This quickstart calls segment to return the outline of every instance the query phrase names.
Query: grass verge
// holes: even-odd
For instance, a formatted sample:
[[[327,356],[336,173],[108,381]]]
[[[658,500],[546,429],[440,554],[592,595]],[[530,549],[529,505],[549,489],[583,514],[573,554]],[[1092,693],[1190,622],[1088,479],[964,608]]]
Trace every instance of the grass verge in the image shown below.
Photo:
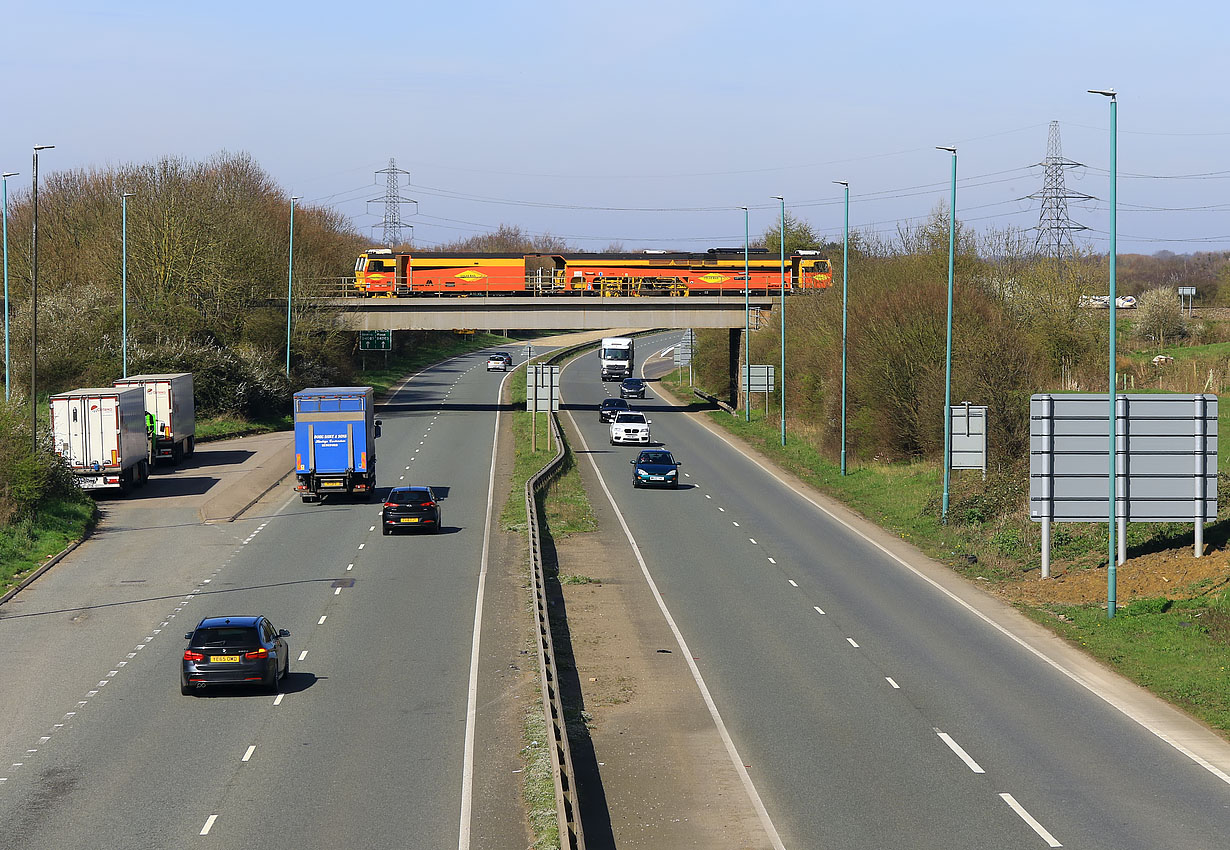
[[[1021,507],[1017,515],[999,515],[984,499],[989,489],[970,475],[953,475],[948,525],[940,524],[938,503],[943,471],[934,463],[891,464],[860,461],[848,465],[848,474],[797,430],[784,448],[780,444],[780,420],[774,411],[766,421],[764,411],[752,412],[751,423],[721,411],[707,414],[710,421],[771,459],[774,463],[968,577],[987,581],[992,588],[1038,577],[1041,532]],[[1115,619],[1107,619],[1104,604],[1077,605],[1014,603],[1021,611],[1128,678],[1187,711],[1230,738],[1230,591],[1222,587],[1185,599],[1141,599],[1118,608]],[[1106,566],[1106,530],[1096,524],[1055,524],[1051,560],[1056,571],[1079,571]],[[1148,554],[1191,545],[1191,523],[1140,524],[1129,524],[1128,550]],[[687,384],[669,372],[658,385],[681,401],[693,399]],[[1230,519],[1221,519],[1206,531],[1206,540],[1223,547],[1230,532]],[[1219,476],[1219,503],[1223,512],[1230,510],[1230,476]],[[1004,503],[1023,504],[1027,494],[1006,489],[997,496]],[[1219,465],[1230,462],[1225,452],[1219,451]],[[1222,432],[1230,432],[1219,420]]]
[[[51,499],[42,503],[35,517],[0,527],[0,595],[18,584],[28,575],[71,543],[81,539],[95,522],[96,510],[94,500],[84,497],[79,499]]]
[[[523,727],[523,746],[522,751],[525,767],[522,786],[529,823],[535,839],[531,850],[557,850],[561,847],[556,806],[554,782],[541,689],[536,689],[536,698],[526,715]]]

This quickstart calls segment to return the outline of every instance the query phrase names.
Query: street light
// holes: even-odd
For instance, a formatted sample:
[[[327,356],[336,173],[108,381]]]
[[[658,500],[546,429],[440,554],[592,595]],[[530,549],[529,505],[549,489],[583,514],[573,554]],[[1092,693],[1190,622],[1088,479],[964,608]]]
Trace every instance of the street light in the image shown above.
[[[1117,121],[1117,94],[1114,89],[1087,91],[1110,98],[1110,196],[1109,299],[1110,327],[1109,332],[1109,384],[1108,399],[1109,441],[1108,578],[1107,610],[1109,619],[1114,617],[1116,605],[1117,562],[1126,559],[1126,518],[1121,524],[1118,548],[1116,544],[1116,526],[1118,522],[1116,500],[1116,381],[1116,255],[1117,251],[1116,202],[1117,167],[1116,157]]]
[[[786,440],[785,407],[785,300],[786,293],[785,278],[784,245],[786,236],[785,223],[785,208],[783,196],[771,196],[781,202],[781,230],[779,248],[780,248],[781,278],[780,284],[781,288],[781,365],[780,386],[781,446],[785,446]]]
[[[10,322],[8,286],[7,196],[7,178],[18,175],[18,172],[4,172],[1,176],[3,183],[3,261],[4,269],[3,273],[4,289],[4,350],[5,372],[5,402],[9,401],[11,393],[10,366]]]
[[[126,232],[126,220],[127,198],[135,195],[126,192],[121,195],[122,205],[122,376],[127,379],[127,263]]]
[[[954,262],[955,250],[955,212],[957,161],[957,149],[953,146],[937,146],[936,150],[945,150],[952,154],[950,210],[949,254],[948,271],[946,372],[944,412],[944,459],[942,509],[942,523],[946,525],[949,502],[951,447],[951,384],[952,362]]]
[[[844,195],[843,256],[842,332],[842,383],[840,471],[842,476],[846,475],[846,439],[847,365],[847,303],[848,281],[848,242],[849,220],[849,183],[845,181],[831,181],[843,187]]]
[[[37,336],[36,332],[37,318],[38,250],[38,170],[39,150],[55,149],[53,145],[33,146],[32,203],[33,217],[32,221],[31,328],[31,396],[30,401],[32,429],[32,441],[34,456],[38,455],[37,418],[36,366],[37,360]]]
[[[290,366],[291,338],[292,304],[293,274],[293,250],[294,218],[295,202],[302,197],[294,195],[291,199],[290,212],[288,275],[287,336],[285,373],[289,378]]]
[[[750,407],[746,389],[747,378],[750,374],[750,312],[749,289],[750,285],[749,270],[749,207],[741,207],[745,214],[745,272],[744,277],[745,305],[744,365],[743,374],[740,379],[741,383],[740,392],[745,409],[745,422],[750,422]]]

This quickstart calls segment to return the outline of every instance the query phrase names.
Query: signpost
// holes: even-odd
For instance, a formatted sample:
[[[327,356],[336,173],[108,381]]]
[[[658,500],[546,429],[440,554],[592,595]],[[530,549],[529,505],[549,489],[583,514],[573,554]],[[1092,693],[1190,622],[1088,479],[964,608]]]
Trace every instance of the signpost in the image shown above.
[[[1196,294],[1196,286],[1178,286],[1178,293],[1182,302],[1182,298],[1187,298],[1187,303],[1189,318],[1192,314],[1193,306],[1193,301]]]
[[[689,370],[689,386],[693,385],[692,361],[694,346],[694,332],[690,329],[686,330],[682,339],[674,348],[673,355],[673,361],[675,366],[681,370],[684,365],[687,365]]]
[[[961,404],[951,406],[951,436],[950,469],[981,469],[983,481],[986,481],[987,459],[987,407],[971,405],[968,401]]]
[[[553,366],[536,364],[527,367],[527,408],[531,413],[531,450],[536,453],[536,412],[559,412],[559,366]],[[553,446],[552,430],[548,427],[548,450]]]
[[[766,404],[766,418],[768,414],[769,397],[774,392],[775,368],[772,364],[757,365],[753,364],[744,364],[742,371],[742,383],[744,395],[749,395],[753,393],[764,393]]]
[[[392,346],[392,330],[359,330],[359,348],[361,352],[370,350],[385,351],[385,367],[388,363],[388,354]],[[365,356],[361,356],[361,369],[366,370]]]

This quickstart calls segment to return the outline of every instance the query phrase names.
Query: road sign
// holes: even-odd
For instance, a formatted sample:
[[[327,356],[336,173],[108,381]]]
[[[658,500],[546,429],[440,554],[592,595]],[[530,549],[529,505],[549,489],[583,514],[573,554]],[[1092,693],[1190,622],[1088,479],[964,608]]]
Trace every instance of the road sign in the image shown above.
[[[391,350],[392,330],[359,330],[359,350],[382,350],[386,351]]]
[[[760,365],[753,364],[751,365],[744,365],[742,369],[743,387],[745,393],[774,393],[775,368],[772,364]]]
[[[980,469],[985,480],[987,465],[987,406],[976,406],[966,403],[951,406],[951,441],[950,469]]]
[[[1181,296],[1196,296],[1196,286],[1180,286],[1177,293]]]
[[[527,411],[536,412],[559,412],[559,366],[533,365],[528,367],[526,392],[527,398]]]

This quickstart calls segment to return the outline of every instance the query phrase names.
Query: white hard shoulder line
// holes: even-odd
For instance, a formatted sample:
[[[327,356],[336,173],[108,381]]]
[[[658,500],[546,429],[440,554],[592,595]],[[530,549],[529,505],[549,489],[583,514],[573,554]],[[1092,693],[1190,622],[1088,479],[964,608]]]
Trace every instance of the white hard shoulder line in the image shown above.
[[[648,568],[637,542],[594,460],[584,436],[570,409],[568,415],[579,438],[581,445],[622,528],[649,588],[657,604],[673,634],[711,716],[734,767],[740,778],[751,803],[775,850],[785,850],[785,846],[769,815],[765,806],[730,735],[682,634],[672,616]],[[561,403],[563,395],[561,388]]]
[[[1230,771],[1220,768],[1192,750],[1163,726],[1191,725],[1184,737],[1202,736],[1202,740],[1192,744],[1226,747],[1225,743],[1200,727],[1184,714],[1158,698],[1148,695],[1162,711],[1173,712],[1170,719],[1149,717],[1135,708],[1126,700],[1104,690],[1086,676],[1051,657],[1014,632],[994,620],[957,594],[950,590],[834,512],[821,504],[780,475],[776,470],[762,463],[698,414],[693,419],[730,448],[820,511],[855,534],[976,617],[1052,668],[1083,688],[1224,782],[1230,785]],[[672,399],[659,393],[667,402],[680,406]],[[1230,754],[1225,754],[1226,762],[1230,767]]]

